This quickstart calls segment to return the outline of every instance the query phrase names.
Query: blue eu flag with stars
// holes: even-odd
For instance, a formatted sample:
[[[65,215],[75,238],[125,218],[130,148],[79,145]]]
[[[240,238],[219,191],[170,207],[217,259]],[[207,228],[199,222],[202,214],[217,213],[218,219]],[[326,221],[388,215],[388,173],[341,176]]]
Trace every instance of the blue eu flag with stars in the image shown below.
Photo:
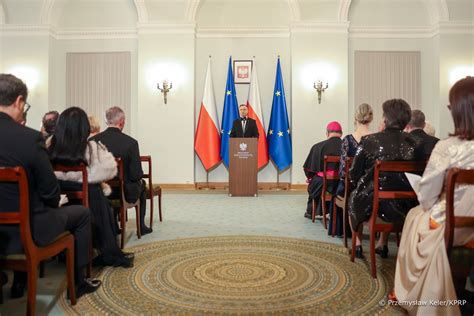
[[[267,139],[270,157],[280,171],[284,170],[290,166],[292,162],[292,154],[291,137],[286,103],[281,70],[280,60],[278,57],[275,83],[270,121],[267,135]]]
[[[222,159],[225,166],[228,167],[229,165],[229,137],[232,127],[233,123],[239,116],[238,105],[236,95],[235,87],[233,78],[232,63],[232,58],[229,56],[228,73],[225,94],[224,100],[223,113],[221,124],[221,142],[220,155]]]

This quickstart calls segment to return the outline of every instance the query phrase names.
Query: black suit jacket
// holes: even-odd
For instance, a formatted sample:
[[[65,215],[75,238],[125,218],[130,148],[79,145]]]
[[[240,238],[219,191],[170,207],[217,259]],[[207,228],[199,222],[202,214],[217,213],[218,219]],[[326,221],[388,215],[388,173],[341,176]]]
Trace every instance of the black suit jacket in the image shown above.
[[[423,129],[416,129],[412,131],[411,130],[410,134],[419,139],[421,143],[421,148],[423,157],[428,160],[434,147],[439,140],[438,138],[432,136],[427,134]]]
[[[55,215],[49,208],[57,208],[60,198],[60,189],[49,159],[41,133],[32,129],[16,123],[11,117],[4,113],[0,113],[0,167],[9,167],[20,166],[24,168],[28,179],[31,229],[34,240],[39,244],[46,244],[55,238],[65,227],[64,219]],[[0,225],[0,253],[15,253],[22,250],[18,227]],[[8,212],[17,211],[19,206],[19,193],[16,185],[0,183],[0,212]]]
[[[124,187],[126,200],[130,203],[134,203],[139,198],[140,192],[141,180],[143,176],[143,172],[140,160],[140,155],[138,142],[133,138],[123,133],[118,128],[110,127],[104,131],[92,137],[91,140],[99,141],[106,146],[109,151],[116,157],[120,157],[122,159],[124,167],[124,181],[125,179]]]
[[[258,138],[259,134],[257,126],[256,121],[250,118],[247,118],[246,126],[244,132],[242,128],[241,118],[237,118],[239,119],[234,120],[232,129],[230,135],[231,138],[243,138],[241,137],[250,138]]]

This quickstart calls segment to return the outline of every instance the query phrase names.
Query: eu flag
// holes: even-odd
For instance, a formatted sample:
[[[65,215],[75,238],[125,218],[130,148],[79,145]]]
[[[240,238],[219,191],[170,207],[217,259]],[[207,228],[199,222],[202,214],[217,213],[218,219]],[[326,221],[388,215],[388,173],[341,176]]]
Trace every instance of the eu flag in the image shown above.
[[[267,137],[270,158],[273,160],[279,171],[281,171],[289,167],[292,162],[292,154],[291,137],[286,103],[281,70],[280,63],[280,59],[278,58],[274,91],[271,114]]]
[[[229,137],[232,127],[233,123],[239,116],[238,107],[235,88],[233,77],[232,64],[232,60],[229,56],[228,73],[225,94],[224,100],[223,113],[221,127],[221,142],[220,155],[226,167],[228,167],[229,163]]]

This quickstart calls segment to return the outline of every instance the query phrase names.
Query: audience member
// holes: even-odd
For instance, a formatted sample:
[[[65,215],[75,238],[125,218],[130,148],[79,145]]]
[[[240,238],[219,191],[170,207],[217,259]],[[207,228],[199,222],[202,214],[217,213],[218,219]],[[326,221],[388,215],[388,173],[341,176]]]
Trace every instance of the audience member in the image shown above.
[[[138,141],[122,132],[125,122],[125,115],[122,109],[118,107],[111,107],[106,112],[106,119],[107,129],[91,138],[93,140],[103,143],[114,156],[122,159],[124,166],[124,189],[125,199],[130,203],[135,203],[139,198],[140,202],[140,216],[141,234],[144,235],[152,232],[152,229],[146,226],[144,220],[146,212],[146,185],[143,179],[143,171],[141,165]],[[119,191],[112,193],[118,195]]]
[[[108,200],[103,194],[100,183],[114,178],[117,173],[117,168],[114,156],[100,143],[88,139],[90,128],[86,113],[78,107],[71,107],[62,112],[58,120],[49,148],[51,162],[66,165],[77,165],[84,163],[87,167],[88,175],[89,205],[92,215],[94,246],[99,251],[99,255],[94,261],[95,265],[133,267],[133,258],[129,258],[122,252],[117,243],[116,237],[118,233],[116,220],[114,219],[113,210]],[[80,172],[55,172],[56,176],[60,181],[61,188],[66,191],[81,190],[82,176]]]
[[[54,132],[59,115],[59,111],[50,111],[46,113],[45,113],[42,120],[41,132],[44,138],[45,139],[49,138]]]
[[[396,298],[405,301],[426,301],[435,300],[443,302],[453,302],[457,298],[451,275],[450,264],[448,260],[444,238],[445,226],[446,197],[444,185],[448,169],[455,167],[469,169],[474,169],[474,77],[467,77],[454,84],[449,93],[449,105],[454,123],[454,133],[448,138],[438,142],[432,153],[425,171],[419,185],[417,192],[420,205],[412,209],[408,214],[405,222],[398,254],[394,285]],[[456,216],[474,216],[474,186],[460,186],[455,189],[454,202]],[[429,304],[425,306],[414,306],[402,305],[410,314],[437,315],[451,315],[460,314],[458,305],[446,306]],[[474,248],[474,230],[467,228],[455,229],[454,238],[454,245]]]
[[[326,128],[326,133],[327,139],[314,145],[313,145],[303,166],[305,174],[307,178],[308,188],[308,199],[306,211],[304,217],[311,219],[312,217],[312,203],[314,199],[317,206],[316,214],[318,218],[322,218],[321,211],[321,196],[323,181],[324,155],[339,156],[341,152],[341,145],[342,127],[338,122],[334,121],[328,124]],[[335,185],[332,180],[328,186],[328,190],[331,191],[335,190]],[[334,168],[328,172],[334,173],[335,172]]]
[[[406,125],[405,131],[416,137],[420,139],[423,151],[423,155],[426,160],[429,158],[434,147],[439,140],[438,138],[428,135],[423,129],[425,128],[426,124],[425,120],[425,116],[423,112],[419,110],[412,110],[411,114],[411,118],[410,122]]]
[[[426,123],[424,128],[422,129],[429,135],[435,137],[436,135],[436,131],[433,125],[428,121],[424,122]]]
[[[356,239],[356,256],[361,259],[363,255],[360,239],[362,234],[361,224],[369,219],[372,211],[374,167],[375,160],[410,161],[420,159],[419,141],[409,134],[402,131],[411,118],[411,109],[407,102],[401,99],[392,99],[384,102],[382,106],[385,129],[381,132],[365,136],[360,143],[354,158],[350,173],[350,182],[353,189],[350,195],[348,209],[352,230],[358,232]],[[406,214],[410,208],[416,205],[416,200],[389,200],[382,202],[377,215],[385,221],[395,223],[403,223]],[[387,190],[411,190],[410,184],[403,173],[390,173],[380,179],[379,186]],[[388,233],[382,233],[377,245],[376,252],[384,258],[388,255],[387,241]]]
[[[39,246],[48,245],[64,232],[69,231],[74,235],[75,243],[75,281],[77,289],[76,295],[78,296],[95,291],[100,285],[100,280],[88,280],[84,278],[83,270],[88,261],[88,247],[90,239],[90,210],[81,206],[58,207],[60,199],[60,190],[46,151],[43,139],[39,132],[19,124],[23,120],[28,91],[26,85],[20,80],[12,75],[6,74],[0,74],[0,166],[7,167],[21,166],[27,172],[31,218],[31,231],[34,242]],[[8,225],[0,225],[0,254],[14,254],[23,252],[19,231],[17,227]],[[12,184],[0,183],[0,212],[17,210],[19,198],[18,191]],[[11,295],[13,299],[23,296],[26,283],[26,272],[15,272]]]
[[[94,136],[100,132],[100,124],[98,118],[94,116],[88,116],[88,118],[90,126],[90,133],[89,137],[93,137]]]
[[[355,119],[355,133],[349,134],[342,139],[341,154],[339,169],[339,174],[340,180],[336,191],[336,195],[344,197],[344,193],[345,185],[344,181],[345,175],[345,159],[348,157],[354,157],[358,146],[362,138],[370,133],[369,126],[373,119],[373,109],[369,104],[363,103],[357,107],[354,119]],[[336,221],[336,235],[340,237],[343,233],[342,213],[338,211]],[[329,227],[332,227],[332,215],[330,215]],[[328,234],[331,234],[331,229],[328,229]]]

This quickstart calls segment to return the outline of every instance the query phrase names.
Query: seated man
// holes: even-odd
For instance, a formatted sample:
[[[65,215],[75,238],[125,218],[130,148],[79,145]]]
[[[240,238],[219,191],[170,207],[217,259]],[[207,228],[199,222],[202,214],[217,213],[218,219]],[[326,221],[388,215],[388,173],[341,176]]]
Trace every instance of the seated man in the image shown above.
[[[317,207],[316,214],[318,218],[321,218],[321,206],[320,199],[322,191],[323,179],[324,157],[325,155],[332,156],[340,156],[341,152],[341,145],[342,127],[338,122],[334,121],[328,124],[326,130],[327,139],[314,145],[311,149],[303,167],[307,178],[308,186],[308,200],[306,212],[304,216],[310,219],[312,218],[312,201],[315,200]],[[332,190],[338,185],[334,184]],[[337,172],[334,169],[333,172]]]
[[[42,121],[41,132],[44,138],[45,139],[46,139],[51,136],[54,132],[56,127],[57,121],[59,117],[59,112],[57,111],[50,111],[46,113],[45,113],[42,119]]]
[[[432,151],[439,139],[433,136],[428,135],[424,130],[426,124],[425,120],[425,116],[423,112],[419,110],[411,110],[411,118],[410,122],[406,125],[405,132],[409,133],[420,141],[422,152],[424,159],[428,160],[430,156]]]
[[[32,237],[38,246],[44,246],[49,244],[65,231],[69,231],[74,235],[75,243],[75,273],[76,293],[77,297],[94,291],[101,285],[99,280],[85,280],[83,270],[89,260],[88,251],[90,240],[90,210],[81,206],[58,207],[60,199],[60,189],[48,157],[43,139],[40,133],[20,124],[23,119],[28,91],[26,85],[20,80],[12,75],[0,74],[0,166],[5,167],[22,166],[27,174],[29,187],[30,215]],[[13,254],[22,252],[22,245],[18,227],[7,225],[0,225],[0,254]],[[11,184],[0,183],[0,212],[10,212],[18,208],[18,190],[12,188]],[[16,271],[11,293],[12,298],[17,298],[23,296],[26,283],[26,273]]]
[[[122,159],[124,168],[124,190],[125,198],[128,203],[134,203],[140,198],[140,219],[141,235],[145,235],[151,233],[152,229],[146,226],[144,221],[146,212],[146,185],[143,179],[143,172],[140,159],[139,146],[137,141],[133,138],[123,133],[122,132],[125,122],[125,115],[122,109],[118,107],[112,107],[106,110],[106,123],[108,128],[102,132],[95,135],[90,139],[103,143],[113,155]]]

